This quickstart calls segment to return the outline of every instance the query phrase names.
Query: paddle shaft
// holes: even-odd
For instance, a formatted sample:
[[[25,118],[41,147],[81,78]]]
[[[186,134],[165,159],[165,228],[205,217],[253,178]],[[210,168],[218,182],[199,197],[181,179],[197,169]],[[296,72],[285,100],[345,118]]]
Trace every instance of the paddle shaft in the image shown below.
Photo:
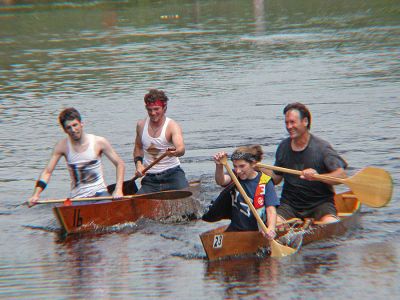
[[[161,200],[171,198],[170,200],[188,197],[192,195],[192,192],[183,190],[171,190],[167,191],[157,192],[144,194],[126,195],[120,199],[138,199],[149,198],[157,199]],[[115,199],[111,196],[104,196],[102,197],[97,197],[75,198],[69,199],[69,200],[73,202],[86,201],[92,201],[111,200]],[[68,199],[49,199],[50,200],[38,200],[35,204],[41,204],[60,203],[64,202]],[[119,200],[118,198],[114,200]]]
[[[156,159],[144,169],[142,173],[144,174],[151,168],[159,162],[168,155],[168,150]],[[130,180],[134,181],[139,178],[137,177],[139,176],[135,176]]]
[[[302,171],[291,169],[280,167],[268,165],[267,164],[257,163],[257,166],[260,167],[268,169],[291,174],[300,176],[302,175]],[[328,180],[332,182],[346,184],[346,179],[325,175],[317,174],[312,175],[315,179],[324,180]]]

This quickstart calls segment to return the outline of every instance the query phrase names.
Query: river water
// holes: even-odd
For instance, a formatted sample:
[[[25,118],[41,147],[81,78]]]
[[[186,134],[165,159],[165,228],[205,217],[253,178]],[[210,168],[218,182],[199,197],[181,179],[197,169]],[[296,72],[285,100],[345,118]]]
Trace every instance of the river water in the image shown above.
[[[400,2],[387,0],[321,1],[314,0],[138,1],[4,1],[0,2],[0,254],[0,298],[51,299],[155,299],[289,299],[308,298],[398,299],[400,293],[398,268],[400,261],[400,212],[397,186],[400,180],[400,95]],[[350,175],[370,164],[391,172],[395,187],[391,204],[378,210],[363,206],[360,226],[347,235],[306,246],[296,255],[281,259],[244,259],[208,264],[198,234],[226,223],[209,224],[200,220],[177,224],[168,224],[145,220],[112,233],[72,238],[63,240],[56,234],[58,227],[49,206],[24,207],[16,205],[28,200],[36,179],[48,160],[52,148],[64,135],[57,122],[58,113],[65,107],[74,106],[83,114],[86,131],[107,137],[127,164],[127,178],[133,175],[132,152],[136,121],[145,116],[142,97],[150,87],[164,89],[171,98],[167,114],[182,124],[187,150],[181,164],[190,179],[201,178],[204,208],[220,191],[213,180],[214,165],[210,157],[219,150],[231,151],[239,145],[260,143],[266,153],[264,162],[272,164],[277,144],[286,136],[282,110],[287,103],[297,101],[307,104],[313,114],[312,132],[330,142],[348,162]],[[62,198],[68,195],[69,179],[62,160],[42,198]],[[114,181],[114,168],[105,160],[106,177],[109,184]]]

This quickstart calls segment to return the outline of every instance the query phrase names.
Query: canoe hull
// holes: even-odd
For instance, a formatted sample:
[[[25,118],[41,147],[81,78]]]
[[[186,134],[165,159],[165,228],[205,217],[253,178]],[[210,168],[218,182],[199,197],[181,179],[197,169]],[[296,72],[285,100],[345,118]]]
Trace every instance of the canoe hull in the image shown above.
[[[200,204],[198,200],[200,188],[200,181],[191,181],[189,190],[194,194],[189,197],[171,200],[147,199],[126,199],[107,202],[68,206],[57,206],[52,209],[63,231],[68,234],[85,232],[98,231],[108,227],[131,222],[135,222],[141,218],[146,218],[154,220],[184,219],[184,220],[197,218],[200,210]]]
[[[269,242],[264,238],[260,232],[256,231],[234,232],[224,232],[227,226],[224,226],[202,233],[200,238],[209,261],[228,258],[228,257],[254,255],[261,250],[269,247]],[[361,204],[350,192],[335,195],[335,203],[340,218],[340,222],[328,224],[318,224],[318,222],[311,223],[307,229],[303,229],[304,222],[300,222],[293,230],[303,232],[303,244],[308,244],[312,242],[343,234],[358,224]],[[286,227],[277,232],[279,236],[283,236],[288,232]]]

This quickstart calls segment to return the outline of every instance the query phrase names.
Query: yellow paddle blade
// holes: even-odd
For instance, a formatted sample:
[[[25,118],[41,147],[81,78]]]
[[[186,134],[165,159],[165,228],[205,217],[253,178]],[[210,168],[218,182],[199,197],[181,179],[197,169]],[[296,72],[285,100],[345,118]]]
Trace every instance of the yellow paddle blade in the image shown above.
[[[362,203],[372,207],[381,207],[387,205],[390,201],[392,196],[393,190],[393,181],[391,175],[386,171],[382,169],[373,167],[366,167],[357,173],[353,176],[344,180],[344,182],[353,192]]]
[[[292,248],[281,244],[276,241],[277,240],[272,240],[270,243],[271,253],[271,257],[282,257],[291,255],[297,252],[297,249]]]
[[[303,233],[299,232],[294,233],[293,231],[289,231],[288,233],[283,236],[280,237],[276,240],[270,242],[271,253],[271,257],[282,257],[291,255],[298,252],[302,245],[303,241]]]

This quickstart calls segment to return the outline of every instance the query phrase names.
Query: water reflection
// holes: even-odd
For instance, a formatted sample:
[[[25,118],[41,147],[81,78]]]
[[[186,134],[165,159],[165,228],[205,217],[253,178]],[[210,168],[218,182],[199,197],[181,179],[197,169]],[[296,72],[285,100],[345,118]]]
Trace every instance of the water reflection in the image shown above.
[[[210,262],[206,262],[206,268],[205,277],[223,283],[224,289],[224,298],[235,298],[240,295],[245,296],[251,295],[259,293],[261,289],[270,290],[275,289],[277,286],[279,274],[279,261],[275,259],[265,258],[242,258],[240,259],[226,260]]]
[[[324,285],[326,275],[338,269],[338,255],[334,252],[326,252],[318,255],[310,254],[296,254],[290,257],[280,258],[243,258],[210,262],[206,262],[206,266],[205,277],[223,284],[225,297],[231,297],[235,298],[239,295],[247,295],[257,294],[265,297],[276,296],[277,292],[276,289],[282,289],[283,282],[286,289],[293,293],[303,288],[296,284],[293,278],[298,278],[306,283],[309,290],[317,292],[320,287]]]
[[[391,242],[387,242],[376,244],[369,244],[367,248],[361,254],[361,261],[364,267],[376,270],[384,269],[388,272],[394,272],[399,264],[398,256],[396,252],[397,250],[396,246]]]
[[[110,254],[112,250],[109,243],[113,238],[109,239],[105,238],[103,239],[101,234],[94,234],[92,235],[70,236],[59,242],[59,247],[56,252],[59,255],[58,260],[63,266],[64,270],[64,285],[68,286],[72,295],[82,295],[86,298],[100,298],[109,297],[113,291],[113,275],[116,269],[123,274],[129,273],[130,263],[129,255],[126,250],[129,242],[129,235],[122,235],[118,236],[118,252]]]
[[[255,32],[261,34],[265,33],[266,29],[265,30],[266,25],[265,16],[264,0],[253,0],[253,5],[255,21]]]

